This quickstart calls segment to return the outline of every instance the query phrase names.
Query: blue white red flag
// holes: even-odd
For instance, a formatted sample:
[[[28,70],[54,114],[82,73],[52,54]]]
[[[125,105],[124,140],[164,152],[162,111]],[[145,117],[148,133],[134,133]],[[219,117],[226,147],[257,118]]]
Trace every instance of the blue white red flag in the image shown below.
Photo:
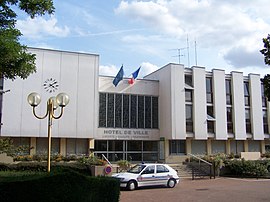
[[[139,72],[141,67],[139,67],[136,71],[132,73],[132,78],[129,79],[128,83],[130,84],[134,84],[135,81],[138,76]]]

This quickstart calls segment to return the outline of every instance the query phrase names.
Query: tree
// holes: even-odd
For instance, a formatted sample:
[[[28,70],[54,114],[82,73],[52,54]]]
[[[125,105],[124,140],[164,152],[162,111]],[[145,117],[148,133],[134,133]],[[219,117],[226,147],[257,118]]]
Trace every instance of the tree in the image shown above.
[[[35,61],[35,54],[27,53],[27,46],[19,44],[19,38],[22,34],[19,30],[15,28],[17,14],[11,9],[16,6],[21,10],[26,12],[31,18],[35,18],[37,16],[41,16],[46,14],[53,14],[54,12],[53,0],[1,0],[0,3],[0,56],[0,77],[13,80],[18,77],[23,79],[27,78],[30,74],[36,72]]]
[[[269,35],[265,38],[263,38],[264,48],[261,50],[260,51],[264,56],[264,61],[266,65],[270,65],[270,34],[267,34]],[[268,101],[270,101],[270,74],[266,74],[262,80],[262,82],[264,86],[264,91],[266,98],[267,96]]]

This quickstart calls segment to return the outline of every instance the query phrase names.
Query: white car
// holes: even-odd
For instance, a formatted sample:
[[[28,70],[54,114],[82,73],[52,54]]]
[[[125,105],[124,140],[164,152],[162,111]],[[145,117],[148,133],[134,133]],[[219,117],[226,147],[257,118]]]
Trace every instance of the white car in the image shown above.
[[[179,183],[179,178],[176,171],[172,168],[166,164],[161,164],[141,163],[143,164],[138,164],[136,165],[126,172],[122,173],[118,173],[111,176],[117,178],[120,180],[120,187],[122,187],[126,188],[130,190],[134,190],[139,187],[148,186],[159,185],[163,185],[172,188],[178,183]]]

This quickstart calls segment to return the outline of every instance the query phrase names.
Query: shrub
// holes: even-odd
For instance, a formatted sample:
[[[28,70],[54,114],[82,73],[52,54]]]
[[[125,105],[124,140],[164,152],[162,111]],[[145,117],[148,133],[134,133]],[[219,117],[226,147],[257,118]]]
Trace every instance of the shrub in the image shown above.
[[[105,177],[91,177],[80,174],[69,169],[63,169],[65,170],[51,172],[50,174],[46,174],[34,177],[30,175],[22,180],[18,181],[18,178],[15,176],[13,181],[0,182],[0,202],[17,201],[25,201],[29,202],[34,201],[48,201],[52,202],[57,201],[74,202],[72,201],[93,202],[97,201],[102,202],[118,202],[119,198],[120,190],[119,181],[113,178]]]
[[[233,175],[244,177],[254,177],[265,176],[268,172],[267,168],[268,164],[269,163],[264,163],[261,161],[252,161],[241,159],[242,160],[238,160],[226,161],[226,168],[227,168],[229,172],[228,174]]]
[[[125,160],[120,160],[118,161],[117,162],[118,167],[119,165],[120,172],[124,170],[126,170],[130,168],[131,164],[129,161]]]

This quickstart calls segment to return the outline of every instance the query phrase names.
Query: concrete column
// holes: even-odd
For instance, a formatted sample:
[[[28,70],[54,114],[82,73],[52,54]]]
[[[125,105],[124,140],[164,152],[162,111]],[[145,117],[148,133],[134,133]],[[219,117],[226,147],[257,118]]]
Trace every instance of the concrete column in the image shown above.
[[[30,154],[31,156],[36,154],[36,137],[31,137],[30,140],[30,148],[33,148],[31,149],[30,150]]]
[[[66,156],[66,138],[61,138],[60,141],[60,154],[64,156]]]
[[[263,139],[261,142],[261,153],[264,154],[265,154],[266,150],[265,152],[265,141]]]
[[[186,139],[186,154],[190,153],[191,155],[192,151],[191,144],[191,139]]]
[[[212,153],[212,148],[211,139],[207,139],[207,155],[211,155]]]
[[[226,154],[230,154],[231,153],[231,149],[230,144],[231,140],[229,138],[226,142]]]
[[[244,140],[244,152],[248,152],[249,151],[248,148],[248,140]]]
[[[165,161],[166,163],[169,156],[169,140],[167,139],[165,139],[164,143],[165,141],[165,149],[164,147],[165,151]]]

